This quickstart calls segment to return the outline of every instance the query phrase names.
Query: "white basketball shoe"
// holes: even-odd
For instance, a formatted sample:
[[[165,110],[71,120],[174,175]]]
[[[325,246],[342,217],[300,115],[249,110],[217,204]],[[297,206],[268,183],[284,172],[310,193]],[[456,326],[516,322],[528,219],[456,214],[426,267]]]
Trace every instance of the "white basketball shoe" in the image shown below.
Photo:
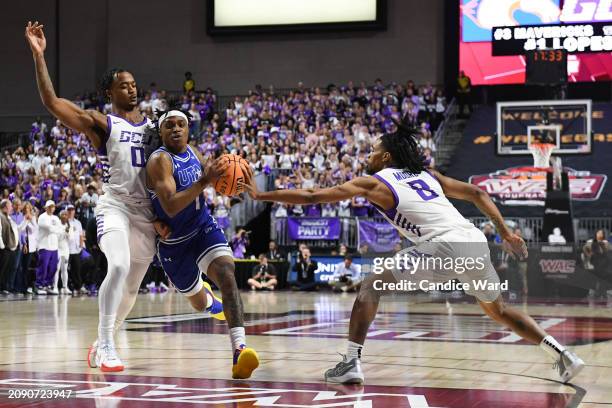
[[[114,345],[110,344],[99,344],[96,351],[95,362],[96,366],[100,368],[102,372],[119,372],[124,370],[124,366],[122,362],[118,356]]]

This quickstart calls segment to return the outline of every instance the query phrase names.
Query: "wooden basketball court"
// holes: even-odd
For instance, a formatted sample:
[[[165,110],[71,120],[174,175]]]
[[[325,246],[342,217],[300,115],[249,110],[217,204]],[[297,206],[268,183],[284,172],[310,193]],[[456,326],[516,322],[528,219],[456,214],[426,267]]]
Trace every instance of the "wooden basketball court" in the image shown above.
[[[363,359],[366,382],[364,387],[327,385],[322,380],[324,371],[339,362],[338,352],[345,352],[349,316],[355,294],[279,292],[275,293],[243,293],[248,341],[260,354],[261,365],[250,381],[231,381],[231,351],[225,324],[193,312],[184,298],[178,293],[140,295],[129,321],[117,336],[117,348],[126,366],[126,371],[115,375],[104,375],[97,369],[89,368],[85,360],[88,347],[97,334],[97,297],[45,297],[4,297],[0,299],[0,407],[35,406],[94,407],[157,406],[162,407],[196,405],[221,407],[479,407],[612,407],[612,318],[610,304],[533,302],[515,305],[527,309],[546,330],[578,353],[588,365],[571,386],[559,383],[551,363],[538,347],[528,345],[484,316],[470,298],[455,300],[433,300],[424,294],[381,302],[379,314],[370,332]]]

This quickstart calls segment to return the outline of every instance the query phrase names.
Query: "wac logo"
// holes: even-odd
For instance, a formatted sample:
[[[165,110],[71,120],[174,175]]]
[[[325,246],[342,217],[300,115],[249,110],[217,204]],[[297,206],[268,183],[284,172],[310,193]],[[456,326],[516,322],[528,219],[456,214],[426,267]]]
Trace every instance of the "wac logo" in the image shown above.
[[[546,172],[527,166],[520,166],[496,171],[492,173],[470,176],[468,182],[477,186],[488,193],[494,201],[507,205],[542,205],[546,197]],[[588,171],[577,171],[565,166],[564,171],[568,173],[570,191],[572,200],[587,201],[593,201],[598,200],[606,184],[607,176],[603,174],[592,174]]]
[[[556,259],[543,259],[538,262],[543,273],[560,273],[571,274],[575,272],[576,264],[576,260]]]

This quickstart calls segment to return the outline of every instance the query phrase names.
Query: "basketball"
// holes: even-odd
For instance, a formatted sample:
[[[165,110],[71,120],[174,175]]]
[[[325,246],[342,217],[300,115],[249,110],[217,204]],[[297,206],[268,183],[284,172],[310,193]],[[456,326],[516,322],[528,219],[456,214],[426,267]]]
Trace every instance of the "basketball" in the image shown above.
[[[221,160],[226,160],[231,164],[226,171],[215,183],[215,190],[220,194],[226,196],[235,196],[242,192],[243,190],[238,183],[244,181],[244,176],[240,165],[241,161],[244,165],[248,165],[248,162],[240,156],[233,154],[225,154],[220,157]]]

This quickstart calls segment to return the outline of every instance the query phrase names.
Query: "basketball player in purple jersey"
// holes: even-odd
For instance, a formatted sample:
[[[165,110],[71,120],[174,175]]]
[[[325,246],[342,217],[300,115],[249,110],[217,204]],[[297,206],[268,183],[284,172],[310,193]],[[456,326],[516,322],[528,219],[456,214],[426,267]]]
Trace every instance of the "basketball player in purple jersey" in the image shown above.
[[[499,323],[510,328],[525,340],[538,345],[553,358],[562,382],[568,382],[584,368],[584,362],[549,335],[529,316],[520,310],[509,307],[504,302],[499,289],[477,289],[475,281],[499,283],[499,278],[491,263],[486,238],[483,233],[461,215],[446,197],[470,201],[492,220],[503,240],[504,248],[514,256],[525,259],[527,251],[524,241],[507,227],[501,214],[486,192],[473,185],[461,182],[426,169],[412,130],[399,125],[397,132],[384,134],[375,144],[368,158],[367,172],[373,176],[358,177],[339,186],[322,189],[305,189],[258,192],[253,179],[245,180],[245,188],[253,199],[291,204],[308,204],[336,202],[358,196],[365,197],[402,235],[416,244],[411,253],[459,258],[474,248],[479,248],[477,253],[485,255],[482,268],[473,267],[461,272],[445,269],[433,271],[432,276],[436,283],[454,279],[473,285],[465,292],[476,297],[479,304],[487,315]],[[364,383],[364,377],[360,359],[367,332],[376,315],[381,294],[375,281],[398,282],[398,276],[416,281],[430,270],[416,269],[409,274],[388,270],[378,274],[370,274],[364,280],[351,312],[347,353],[342,361],[325,373],[325,380],[334,383]]]
[[[168,232],[161,223],[156,222],[150,200],[145,185],[145,171],[146,159],[159,144],[147,130],[151,122],[138,110],[136,82],[130,72],[116,69],[110,71],[102,78],[102,88],[112,104],[112,114],[106,115],[94,110],[83,110],[69,100],[57,97],[47,70],[44,54],[46,43],[42,24],[29,22],[25,30],[25,35],[33,54],[38,88],[42,102],[49,111],[66,126],[86,135],[94,148],[98,150],[99,157],[104,166],[103,187],[104,193],[95,210],[99,245],[108,260],[108,273],[99,290],[99,315],[98,338],[91,347],[88,356],[89,365],[107,372],[121,371],[125,368],[115,350],[113,331],[122,323],[134,304],[140,284],[155,253],[156,230],[165,236]]]

